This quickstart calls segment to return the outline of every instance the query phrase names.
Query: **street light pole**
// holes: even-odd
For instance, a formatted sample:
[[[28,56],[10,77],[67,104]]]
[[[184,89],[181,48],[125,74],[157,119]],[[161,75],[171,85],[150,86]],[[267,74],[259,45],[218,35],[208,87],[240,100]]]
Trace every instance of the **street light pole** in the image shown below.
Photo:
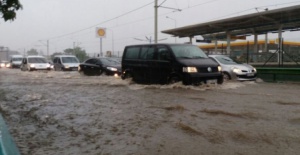
[[[46,44],[42,41],[44,40],[39,40],[39,42],[45,46],[46,46],[47,50],[47,58],[49,58],[49,40],[46,40]]]
[[[174,19],[167,16],[165,17],[172,20],[173,20],[175,24],[175,29],[177,26],[177,21]],[[175,36],[174,35],[175,39],[175,43],[177,43],[177,37]]]
[[[157,31],[158,27],[158,0],[155,0],[155,7],[154,5],[155,11],[155,18],[154,33],[154,43],[157,43],[158,35],[157,37],[158,33],[158,29]]]
[[[114,53],[114,34],[112,29],[106,29],[109,30],[112,32],[112,53]]]
[[[49,40],[47,40],[47,57],[49,60]]]
[[[181,9],[179,9],[167,7],[162,6],[162,4],[166,2],[166,0],[164,1],[159,5],[158,4],[158,0],[155,0],[155,4],[154,6],[155,12],[154,10],[155,14],[154,12],[155,16],[154,14],[155,18],[154,25],[154,43],[157,43],[158,39],[158,9],[159,7],[167,9],[171,9],[177,11],[181,11]]]

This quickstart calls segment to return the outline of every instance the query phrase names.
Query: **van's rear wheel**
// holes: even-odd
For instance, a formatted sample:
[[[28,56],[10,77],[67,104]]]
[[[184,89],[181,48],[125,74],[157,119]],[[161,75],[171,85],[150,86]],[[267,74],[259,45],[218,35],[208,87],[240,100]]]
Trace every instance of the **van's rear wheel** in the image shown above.
[[[132,78],[132,77],[131,73],[127,72],[124,74],[123,73],[121,77],[123,80],[128,78]]]

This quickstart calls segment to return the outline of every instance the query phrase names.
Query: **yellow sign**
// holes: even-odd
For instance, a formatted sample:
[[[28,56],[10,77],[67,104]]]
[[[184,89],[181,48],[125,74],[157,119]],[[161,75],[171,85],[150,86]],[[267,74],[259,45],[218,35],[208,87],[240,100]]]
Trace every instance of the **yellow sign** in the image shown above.
[[[96,36],[100,38],[105,38],[106,36],[106,29],[104,28],[96,28]]]

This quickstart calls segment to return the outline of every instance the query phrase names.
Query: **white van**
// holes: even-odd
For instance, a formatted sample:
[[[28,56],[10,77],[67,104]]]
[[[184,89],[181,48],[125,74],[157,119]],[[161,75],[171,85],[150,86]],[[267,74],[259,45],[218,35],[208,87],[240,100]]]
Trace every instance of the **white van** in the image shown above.
[[[67,71],[65,70],[73,71],[77,71],[78,69],[79,63],[80,63],[76,56],[72,55],[56,55],[53,60],[53,64],[55,72],[56,71]]]
[[[28,70],[26,71],[39,70],[50,70],[50,65],[46,58],[42,56],[28,56],[25,58],[23,58],[20,69],[23,71],[24,71]]]
[[[11,68],[20,68],[23,57],[22,55],[11,55],[10,58],[10,62]]]

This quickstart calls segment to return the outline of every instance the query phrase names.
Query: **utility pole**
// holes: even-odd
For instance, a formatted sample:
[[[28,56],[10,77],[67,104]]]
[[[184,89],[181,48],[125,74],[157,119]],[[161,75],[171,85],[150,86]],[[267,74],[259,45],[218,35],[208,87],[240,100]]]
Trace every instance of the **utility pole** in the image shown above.
[[[155,18],[154,33],[155,37],[154,38],[154,43],[157,43],[158,35],[157,37],[158,33],[158,29],[157,31],[158,27],[158,0],[155,0],[155,7],[154,5],[155,11]]]
[[[75,42],[73,42],[73,55],[75,55]]]
[[[49,40],[47,40],[47,57],[49,60]]]
[[[154,12],[155,16],[154,14],[155,18],[154,25],[154,43],[157,43],[158,39],[158,9],[159,7],[167,9],[171,9],[177,11],[181,11],[181,9],[179,9],[167,7],[162,6],[162,4],[167,0],[163,1],[159,6],[158,4],[158,0],[155,0],[155,4],[154,6],[155,12],[154,10],[155,14]]]
[[[49,40],[46,40],[46,43],[44,43],[44,40],[39,40],[39,42],[45,46],[46,46],[47,50],[47,58],[49,58]]]

